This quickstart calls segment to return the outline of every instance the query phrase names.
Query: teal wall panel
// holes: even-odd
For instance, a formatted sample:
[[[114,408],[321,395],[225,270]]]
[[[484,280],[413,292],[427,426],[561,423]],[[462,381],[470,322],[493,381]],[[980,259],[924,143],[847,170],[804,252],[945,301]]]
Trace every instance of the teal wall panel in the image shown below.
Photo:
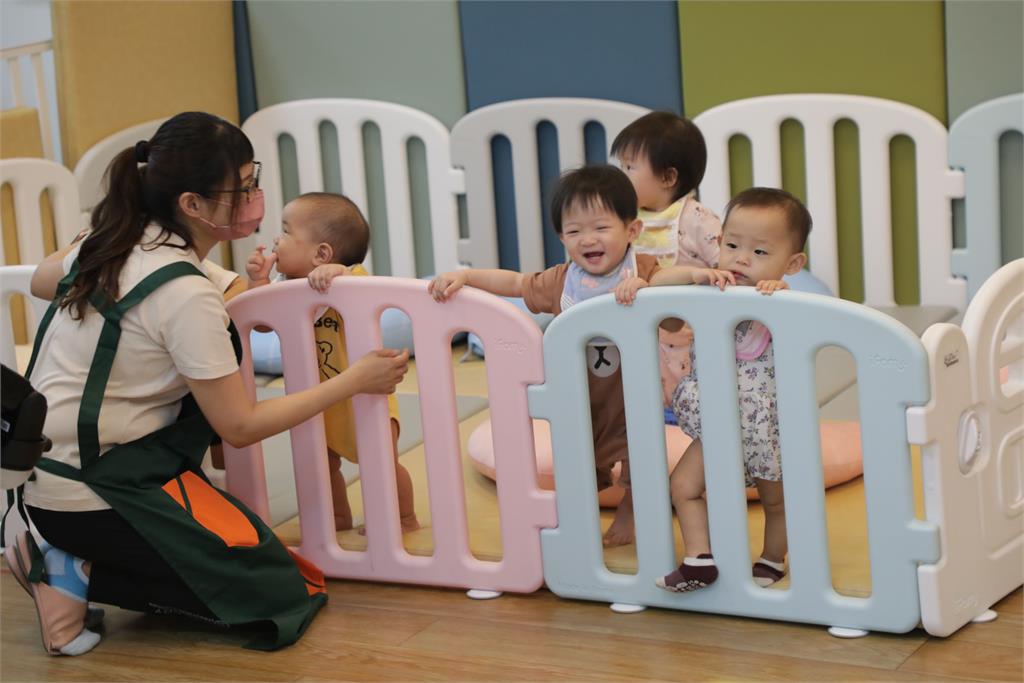
[[[950,123],[972,106],[994,98],[1024,90],[1024,3],[1019,0],[947,0],[945,4],[945,24],[948,107]]]
[[[258,104],[260,108],[287,101],[321,97],[365,98],[404,104],[435,116],[449,128],[467,111],[457,4],[452,0],[368,2],[364,1],[324,2],[304,0],[263,0],[247,3]],[[387,274],[388,253],[386,203],[379,171],[379,133],[371,126],[365,133],[368,200],[375,273]],[[419,244],[429,245],[430,229],[425,162],[414,150],[410,161],[415,235]],[[296,173],[285,152],[282,162],[286,200],[297,194]],[[337,191],[342,187],[336,165],[328,158],[324,168],[326,190]],[[417,250],[417,270],[427,275],[432,261],[429,249]],[[333,131],[323,131],[327,140]]]
[[[400,103],[428,112],[450,127],[466,110],[457,8],[454,0],[368,2],[364,1],[322,2],[303,0],[262,0],[248,5],[259,106],[312,97],[349,97],[375,99]]]
[[[949,122],[953,121],[971,107],[1000,96],[1024,91],[1024,3],[1019,0],[948,0],[945,4],[946,58],[947,65]],[[1000,141],[1000,161],[1001,181],[1000,202],[1002,258],[1003,262],[1024,256],[1024,198],[1019,190],[1024,184],[1024,148],[1020,134],[1008,134]],[[954,239],[959,246],[964,242],[963,209],[959,204],[954,207],[955,230]]]
[[[582,97],[615,100],[652,108],[681,112],[682,103],[676,2],[668,0],[637,2],[618,0],[475,1],[465,0],[459,3],[469,110],[504,101],[538,97]],[[517,221],[534,219],[515,215],[510,151],[507,140],[499,139],[492,146],[500,266],[518,270]],[[541,194],[546,204],[559,171],[556,130],[542,126],[538,130]],[[547,265],[564,261],[564,252],[545,210],[542,215]],[[598,126],[587,138],[587,157],[590,162],[604,162],[603,130]]]

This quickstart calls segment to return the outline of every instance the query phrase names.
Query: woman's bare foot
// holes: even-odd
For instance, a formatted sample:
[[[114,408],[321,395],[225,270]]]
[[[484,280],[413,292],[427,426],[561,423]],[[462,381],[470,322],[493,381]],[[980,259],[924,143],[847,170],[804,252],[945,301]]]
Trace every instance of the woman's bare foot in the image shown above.
[[[602,540],[604,547],[613,547],[635,543],[635,526],[631,492],[628,488],[617,508],[612,524],[605,533]]]
[[[416,517],[415,514],[408,517],[402,517],[400,521],[401,529],[403,534],[419,530],[421,526]],[[359,535],[364,536],[366,535],[366,530],[364,525],[360,525],[357,529]]]

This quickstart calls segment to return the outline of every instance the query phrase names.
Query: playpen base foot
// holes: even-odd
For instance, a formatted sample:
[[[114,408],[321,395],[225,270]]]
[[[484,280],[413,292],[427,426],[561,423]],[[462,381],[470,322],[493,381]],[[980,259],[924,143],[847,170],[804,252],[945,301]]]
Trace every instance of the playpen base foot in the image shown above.
[[[828,633],[834,637],[850,639],[863,637],[868,635],[870,632],[866,630],[855,628],[833,626],[828,628]]]
[[[999,616],[995,610],[989,609],[984,612],[978,616],[972,619],[972,623],[985,623],[993,621]]]
[[[478,600],[487,600],[496,598],[502,595],[502,591],[497,591],[477,589],[471,589],[466,592],[466,596],[471,599]]]
[[[609,606],[612,611],[623,614],[630,614],[644,611],[648,608],[643,605],[632,604],[628,603],[611,603]]]

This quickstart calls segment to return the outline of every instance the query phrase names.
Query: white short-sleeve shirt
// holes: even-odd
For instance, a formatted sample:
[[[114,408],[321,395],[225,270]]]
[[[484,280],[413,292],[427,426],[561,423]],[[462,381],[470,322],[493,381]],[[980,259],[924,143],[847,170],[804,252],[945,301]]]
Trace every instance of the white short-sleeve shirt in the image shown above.
[[[101,454],[115,445],[133,441],[176,421],[187,388],[186,379],[215,379],[229,375],[238,369],[227,326],[230,320],[225,310],[222,291],[206,277],[182,276],[163,285],[126,313],[121,322],[122,333],[101,408],[98,428]],[[77,426],[81,398],[103,323],[103,317],[91,308],[81,321],[72,320],[70,309],[57,311],[42,341],[31,379],[34,388],[47,398],[48,410],[44,432],[54,443],[47,457],[80,468]],[[167,244],[154,246],[162,230],[149,225],[141,242],[134,248],[124,264],[119,281],[119,296],[123,296],[137,284],[162,266],[181,261],[203,268],[194,251],[180,248],[181,239],[173,236]],[[84,484],[36,470],[36,480],[26,485],[26,503],[31,506],[60,511],[102,510],[110,507]],[[68,272],[78,253],[77,247],[64,259],[64,272]]]

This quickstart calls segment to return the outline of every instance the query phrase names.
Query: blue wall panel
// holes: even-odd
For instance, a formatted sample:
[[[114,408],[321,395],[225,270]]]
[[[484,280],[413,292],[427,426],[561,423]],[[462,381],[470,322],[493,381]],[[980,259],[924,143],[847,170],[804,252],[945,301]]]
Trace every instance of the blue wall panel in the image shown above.
[[[461,2],[459,6],[468,110],[510,100],[537,97],[585,97],[624,101],[655,109],[682,112],[682,101],[677,10],[676,2],[576,1],[520,2]],[[512,195],[511,158],[507,140],[494,144],[495,190],[501,267],[518,269],[515,210]],[[538,132],[543,198],[547,198],[558,169],[555,131],[542,128]],[[545,254],[549,265],[563,261],[564,253],[544,210]],[[601,130],[587,134],[587,161],[603,161],[603,151],[595,149],[601,138]]]
[[[591,97],[625,101],[656,109],[668,109],[679,112],[682,104],[677,10],[675,2],[571,1],[531,2],[464,2],[459,3],[468,106],[470,110],[501,101],[534,97]]]

